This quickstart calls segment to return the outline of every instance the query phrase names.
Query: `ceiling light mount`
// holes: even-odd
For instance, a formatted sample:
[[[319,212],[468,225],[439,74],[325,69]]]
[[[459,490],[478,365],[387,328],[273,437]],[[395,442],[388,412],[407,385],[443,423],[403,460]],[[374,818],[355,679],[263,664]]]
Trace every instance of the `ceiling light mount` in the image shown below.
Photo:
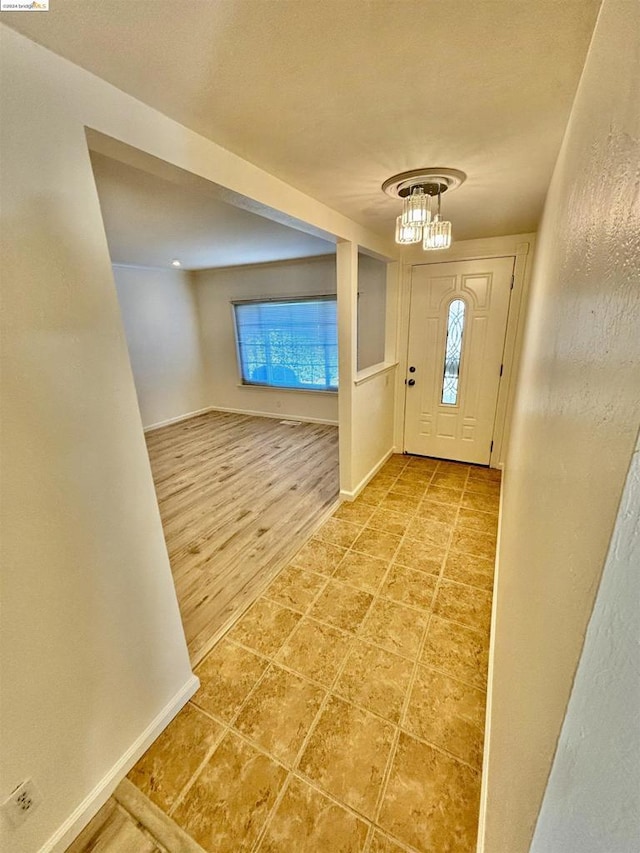
[[[441,218],[441,198],[443,193],[456,189],[466,178],[466,174],[458,170],[441,168],[426,168],[397,174],[386,180],[382,186],[384,192],[403,201],[402,214],[396,218],[396,242],[400,244],[409,244],[421,242],[424,250],[447,249],[451,244],[451,223]]]
[[[443,193],[448,189],[448,185],[441,183],[426,183],[424,184],[414,184],[410,187],[404,187],[398,190],[398,196],[403,199],[410,195],[417,186],[428,196],[433,197]]]
[[[413,188],[422,186],[427,195],[437,195],[439,185],[441,193],[457,189],[466,179],[466,174],[460,170],[438,167],[432,167],[408,171],[397,174],[387,179],[382,185],[382,190],[391,197],[404,199],[411,194]]]

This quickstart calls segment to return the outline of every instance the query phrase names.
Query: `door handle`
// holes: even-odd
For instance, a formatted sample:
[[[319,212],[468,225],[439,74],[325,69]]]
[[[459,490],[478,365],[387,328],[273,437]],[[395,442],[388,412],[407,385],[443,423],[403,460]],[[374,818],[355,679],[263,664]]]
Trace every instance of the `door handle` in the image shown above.
[[[415,379],[412,378],[408,380],[407,383],[410,386],[414,386],[415,384]]]

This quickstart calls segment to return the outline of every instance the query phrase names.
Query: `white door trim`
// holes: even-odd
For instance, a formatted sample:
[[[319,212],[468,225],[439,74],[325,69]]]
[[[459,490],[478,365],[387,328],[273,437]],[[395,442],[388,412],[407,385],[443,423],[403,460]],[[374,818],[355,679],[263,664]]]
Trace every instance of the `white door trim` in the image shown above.
[[[487,259],[501,257],[515,257],[514,282],[506,328],[503,377],[499,389],[493,437],[494,443],[490,466],[503,468],[508,441],[510,420],[515,393],[518,368],[526,317],[526,308],[531,270],[532,249],[535,242],[535,234],[522,234],[512,236],[457,242],[448,250],[428,255],[412,247],[403,258],[399,298],[399,334],[396,406],[395,417],[395,447],[401,452],[405,452],[404,435],[404,420],[406,389],[404,382],[408,366],[407,357],[409,337],[410,284],[413,266],[466,260]]]

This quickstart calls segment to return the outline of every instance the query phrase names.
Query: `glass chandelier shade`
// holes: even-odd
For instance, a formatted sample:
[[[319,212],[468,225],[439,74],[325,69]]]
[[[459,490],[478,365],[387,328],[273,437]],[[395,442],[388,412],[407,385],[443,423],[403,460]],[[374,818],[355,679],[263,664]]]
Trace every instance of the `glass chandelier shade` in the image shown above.
[[[440,219],[440,214],[436,214],[432,221],[424,228],[423,237],[423,250],[432,250],[445,249],[450,247],[452,238],[451,222]]]
[[[425,251],[446,250],[452,246],[452,223],[442,216],[441,205],[443,196],[446,192],[447,196],[467,179],[467,175],[460,170],[441,167],[424,167],[395,174],[385,180],[381,186],[382,191],[402,204],[401,215],[396,217],[395,242],[401,245],[419,244]]]
[[[423,227],[431,220],[431,197],[425,193],[423,187],[418,186],[412,188],[410,195],[405,198],[403,203],[402,222],[403,226],[414,226]]]
[[[423,234],[423,230],[421,226],[411,225],[404,225],[402,221],[403,218],[401,214],[396,220],[396,228],[395,239],[397,244],[411,244],[418,243],[422,240]]]
[[[442,220],[441,215],[441,192],[439,187],[437,195],[437,212],[423,230],[423,250],[436,250],[449,248],[451,244],[451,222]]]

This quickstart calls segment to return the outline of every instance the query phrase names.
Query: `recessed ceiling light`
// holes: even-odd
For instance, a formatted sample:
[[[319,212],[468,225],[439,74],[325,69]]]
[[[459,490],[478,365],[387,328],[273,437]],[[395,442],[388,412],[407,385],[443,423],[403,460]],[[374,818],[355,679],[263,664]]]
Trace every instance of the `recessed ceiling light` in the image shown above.
[[[176,267],[180,267],[181,265],[181,261],[177,259],[173,259],[171,262],[172,266]]]

